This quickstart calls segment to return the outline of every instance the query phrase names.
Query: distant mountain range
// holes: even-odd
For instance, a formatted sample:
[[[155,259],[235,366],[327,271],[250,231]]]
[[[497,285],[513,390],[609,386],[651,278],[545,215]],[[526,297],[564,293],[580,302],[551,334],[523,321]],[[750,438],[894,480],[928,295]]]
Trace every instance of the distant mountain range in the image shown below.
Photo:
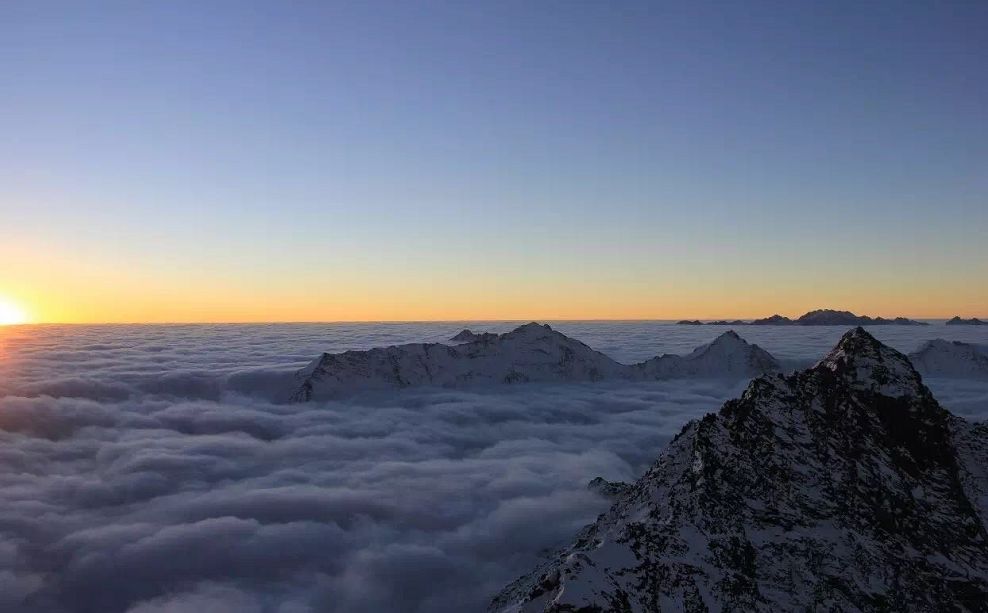
[[[297,373],[298,385],[289,396],[296,402],[323,399],[363,390],[392,389],[420,386],[460,387],[481,384],[515,384],[529,382],[590,382],[608,380],[642,381],[687,378],[725,378],[742,380],[783,369],[778,360],[759,346],[747,342],[731,329],[686,355],[663,354],[637,364],[625,365],[545,325],[530,323],[504,334],[464,330],[451,339],[458,344],[417,343],[332,354],[324,353]],[[937,339],[929,342],[910,356],[923,374],[946,377],[988,377],[988,359],[982,347]]]
[[[676,323],[683,325],[729,325],[733,326],[752,325],[793,325],[816,326],[834,325],[853,326],[888,325],[927,325],[929,324],[901,317],[890,319],[879,317],[859,316],[851,312],[827,309],[818,309],[806,313],[794,320],[784,316],[776,314],[769,317],[751,321],[735,320],[721,320],[706,322],[698,320],[682,320]]]
[[[714,611],[986,611],[988,599],[988,425],[967,422],[942,409],[906,356],[884,345],[860,327],[846,333],[831,353],[813,368],[787,376],[768,374],[755,379],[739,399],[728,401],[719,411],[687,424],[640,479],[631,485],[594,479],[589,488],[614,501],[612,507],[565,548],[505,588],[492,602],[491,611],[516,613]],[[927,357],[954,350],[937,345]]]
[[[946,325],[974,325],[978,326],[983,325],[988,325],[988,322],[978,319],[979,318],[962,319],[957,315],[946,322]]]
[[[505,334],[477,333],[465,330],[452,338],[461,344],[416,343],[335,354],[323,354],[298,373],[300,384],[292,395],[293,402],[332,397],[357,390],[400,388],[426,385],[452,387],[476,384],[512,384],[530,382],[589,382],[605,380],[651,380],[687,377],[722,377],[743,379],[779,369],[779,364],[768,352],[742,339],[733,331],[726,332],[685,356],[665,354],[634,365],[621,364],[580,342],[556,331],[547,325],[529,323]]]

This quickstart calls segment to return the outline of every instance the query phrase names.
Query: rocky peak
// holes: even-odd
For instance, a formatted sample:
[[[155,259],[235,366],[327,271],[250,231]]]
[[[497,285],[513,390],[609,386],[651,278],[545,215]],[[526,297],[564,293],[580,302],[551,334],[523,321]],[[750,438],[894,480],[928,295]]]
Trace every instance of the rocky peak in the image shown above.
[[[857,389],[870,391],[891,397],[920,394],[924,388],[920,376],[905,355],[883,344],[859,326],[845,333],[838,343],[824,359],[818,363],[816,368],[829,370]]]
[[[618,496],[613,506],[555,557],[508,586],[492,603],[492,610],[522,612],[603,611],[697,611],[846,610],[850,611],[933,610],[983,611],[988,600],[988,534],[986,530],[988,430],[968,425],[941,409],[904,356],[855,328],[817,366],[790,376],[766,375],[753,380],[741,398],[727,402],[720,411],[688,424],[639,480]]]

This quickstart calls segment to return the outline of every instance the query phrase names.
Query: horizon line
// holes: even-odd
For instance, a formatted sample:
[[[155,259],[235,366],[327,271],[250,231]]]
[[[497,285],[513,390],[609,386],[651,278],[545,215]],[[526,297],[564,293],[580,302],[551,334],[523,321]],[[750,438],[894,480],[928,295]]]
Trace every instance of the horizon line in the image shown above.
[[[160,325],[164,326],[179,325],[258,325],[274,324],[287,325],[332,324],[384,324],[447,323],[493,323],[589,322],[662,322],[697,321],[706,322],[726,320],[748,321],[760,318],[730,317],[707,318],[486,318],[462,319],[433,319],[385,320],[364,319],[342,320],[232,320],[160,321],[42,321],[0,325],[0,329],[33,326],[75,326],[96,325],[100,326],[123,325]],[[926,317],[896,316],[919,321],[946,321],[958,316],[962,319],[984,319],[988,317],[965,317],[954,315],[950,316]],[[875,318],[881,316],[869,316]]]

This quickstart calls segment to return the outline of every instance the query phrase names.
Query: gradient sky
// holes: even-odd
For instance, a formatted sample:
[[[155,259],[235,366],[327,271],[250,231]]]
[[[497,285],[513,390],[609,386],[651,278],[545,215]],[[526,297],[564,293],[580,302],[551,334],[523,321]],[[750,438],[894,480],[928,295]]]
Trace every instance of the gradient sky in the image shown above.
[[[0,3],[0,296],[23,305],[36,321],[239,321],[741,317],[799,313],[815,307],[845,308],[873,315],[988,316],[988,2],[799,2],[643,3],[537,2],[65,2],[24,0]]]

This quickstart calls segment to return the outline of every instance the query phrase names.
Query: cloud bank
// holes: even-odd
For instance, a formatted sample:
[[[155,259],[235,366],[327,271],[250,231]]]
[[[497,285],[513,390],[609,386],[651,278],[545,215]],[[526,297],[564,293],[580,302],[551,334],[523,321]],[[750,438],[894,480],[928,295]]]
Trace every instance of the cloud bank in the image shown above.
[[[592,477],[629,481],[641,473],[685,422],[714,409],[741,390],[743,384],[706,381],[517,386],[467,390],[428,390],[358,395],[342,401],[293,405],[279,403],[277,391],[296,366],[327,346],[314,336],[304,343],[284,331],[191,333],[180,327],[95,332],[54,330],[30,339],[6,339],[0,372],[0,611],[101,613],[461,611],[484,609],[491,595],[537,561],[540,552],[562,545],[609,504],[585,488]],[[988,411],[988,385],[970,381],[930,382],[942,401],[958,414],[979,415]],[[380,344],[380,334],[360,341]]]

